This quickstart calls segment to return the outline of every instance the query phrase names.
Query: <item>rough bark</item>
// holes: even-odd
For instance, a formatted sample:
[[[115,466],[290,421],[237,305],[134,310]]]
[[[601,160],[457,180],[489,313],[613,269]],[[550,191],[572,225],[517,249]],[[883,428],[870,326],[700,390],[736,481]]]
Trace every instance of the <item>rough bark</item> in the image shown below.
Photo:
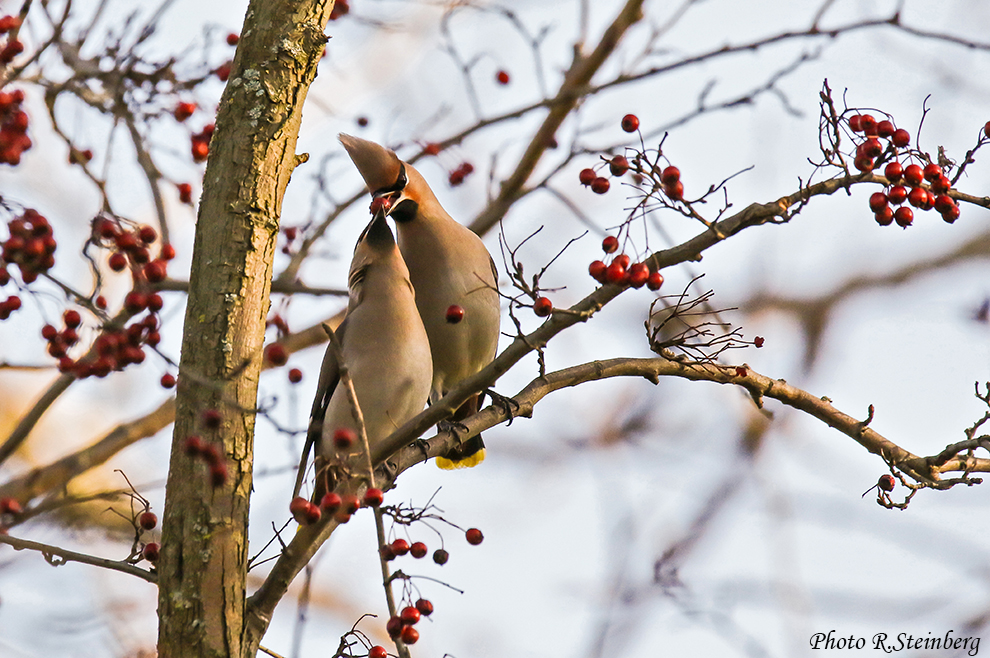
[[[244,641],[243,613],[245,604],[248,512],[252,481],[254,413],[271,277],[283,195],[297,160],[295,149],[303,104],[326,41],[324,30],[333,4],[331,0],[251,0],[230,78],[221,100],[206,172],[196,234],[181,357],[176,419],[164,511],[162,552],[159,565],[159,657],[227,657],[251,655]],[[195,433],[221,450],[230,472],[225,484],[214,487],[204,461],[184,454],[184,438]],[[212,430],[201,427],[201,412],[210,408],[221,411],[221,427]]]

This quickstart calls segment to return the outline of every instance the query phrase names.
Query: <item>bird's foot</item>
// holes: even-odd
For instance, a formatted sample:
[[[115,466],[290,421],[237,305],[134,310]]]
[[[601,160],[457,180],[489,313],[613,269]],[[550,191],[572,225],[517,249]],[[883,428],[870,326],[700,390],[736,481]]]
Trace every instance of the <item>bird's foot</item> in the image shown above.
[[[496,392],[492,389],[487,389],[483,392],[491,399],[492,405],[502,410],[509,417],[507,425],[511,425],[517,411],[521,408],[520,404],[512,398],[504,396]]]

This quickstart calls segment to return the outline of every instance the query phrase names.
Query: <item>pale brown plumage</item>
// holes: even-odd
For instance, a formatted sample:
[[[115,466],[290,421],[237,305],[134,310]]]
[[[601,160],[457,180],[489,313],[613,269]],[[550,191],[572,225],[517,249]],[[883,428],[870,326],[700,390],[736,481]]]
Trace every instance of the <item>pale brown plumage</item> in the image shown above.
[[[369,444],[372,448],[408,420],[424,409],[429,395],[432,379],[432,361],[428,337],[416,307],[414,290],[405,264],[383,213],[375,216],[358,241],[350,268],[348,309],[344,320],[336,332],[364,419]],[[339,363],[329,348],[324,358],[312,414],[310,438],[315,444],[317,483],[314,496],[317,503],[332,480],[325,470],[336,455],[331,436],[339,428],[356,429],[352,408],[343,387],[339,386]]]

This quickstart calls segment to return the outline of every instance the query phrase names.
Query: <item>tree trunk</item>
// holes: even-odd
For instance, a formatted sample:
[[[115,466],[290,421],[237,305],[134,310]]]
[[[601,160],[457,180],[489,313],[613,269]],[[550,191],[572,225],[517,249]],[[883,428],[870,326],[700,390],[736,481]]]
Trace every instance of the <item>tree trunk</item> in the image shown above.
[[[252,487],[254,414],[272,272],[283,195],[297,161],[295,149],[302,107],[326,41],[324,30],[333,4],[332,0],[251,0],[231,74],[219,107],[216,130],[212,140],[197,225],[182,348],[176,417],[164,511],[162,549],[159,565],[159,657],[237,657],[251,653],[243,641],[249,501]],[[185,438],[193,433],[220,450],[230,473],[223,484],[214,487],[206,460],[184,453]],[[206,409],[218,409],[222,419],[218,429],[204,428],[201,418]]]

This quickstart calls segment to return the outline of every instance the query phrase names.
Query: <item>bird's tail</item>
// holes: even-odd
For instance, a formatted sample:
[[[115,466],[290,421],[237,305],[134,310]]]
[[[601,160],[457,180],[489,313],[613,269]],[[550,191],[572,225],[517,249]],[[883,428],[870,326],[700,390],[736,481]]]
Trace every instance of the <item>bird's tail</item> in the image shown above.
[[[484,443],[480,434],[479,434],[462,443],[450,451],[445,455],[437,457],[435,461],[438,467],[444,470],[450,470],[473,467],[481,463],[485,458],[486,451]]]

